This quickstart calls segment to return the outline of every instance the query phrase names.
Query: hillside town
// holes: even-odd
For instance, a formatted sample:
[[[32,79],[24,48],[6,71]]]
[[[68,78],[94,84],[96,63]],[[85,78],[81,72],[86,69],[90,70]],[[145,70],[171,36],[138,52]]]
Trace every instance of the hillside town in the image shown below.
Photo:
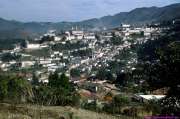
[[[114,29],[99,31],[88,31],[82,30],[76,27],[68,31],[60,32],[60,33],[54,30],[50,30],[45,34],[33,40],[27,40],[22,44],[16,44],[13,50],[3,50],[0,55],[1,55],[0,67],[2,71],[15,72],[19,75],[23,75],[27,80],[31,81],[34,74],[39,78],[39,82],[48,83],[49,74],[56,71],[61,73],[63,72],[70,78],[70,82],[77,86],[77,89],[81,95],[87,98],[91,101],[97,100],[103,103],[104,97],[110,92],[116,95],[122,93],[120,89],[112,83],[108,83],[108,79],[99,79],[98,74],[99,70],[105,69],[113,75],[109,78],[117,78],[117,72],[131,72],[135,70],[135,66],[137,63],[137,54],[135,48],[136,47],[150,40],[155,40],[166,31],[169,27],[160,27],[156,24],[149,26],[138,27],[134,27],[128,24],[123,24],[119,27]],[[149,100],[153,98],[159,99],[165,96],[163,94],[157,95],[150,94],[148,95],[139,95],[137,94],[133,96],[129,95],[132,97],[145,100]],[[12,59],[6,59],[10,55]],[[117,67],[113,65],[121,65],[121,67]]]
[[[56,71],[62,69],[66,74],[70,76],[70,69],[80,69],[81,74],[88,75],[93,75],[92,67],[97,67],[108,66],[108,62],[118,60],[114,57],[119,55],[121,51],[127,50],[134,46],[144,43],[149,40],[155,40],[158,36],[163,34],[163,32],[169,28],[162,28],[157,26],[151,27],[145,27],[139,28],[133,27],[127,24],[123,24],[118,28],[110,30],[98,31],[92,32],[94,31],[87,31],[79,30],[77,27],[74,29],[60,33],[58,33],[54,30],[51,30],[47,33],[40,37],[30,41],[26,40],[24,44],[16,44],[13,50],[3,50],[1,53],[1,59],[3,58],[3,54],[9,53],[14,56],[19,56],[18,60],[12,59],[9,61],[0,61],[0,66],[1,70],[6,71],[12,70],[13,67],[17,67],[15,69],[29,69],[37,65],[41,67],[37,74],[44,74]],[[136,52],[130,51],[133,57],[128,58],[128,65],[122,70],[133,70],[133,66],[131,66],[137,62],[136,56]],[[46,82],[47,77],[43,77],[41,81]],[[112,39],[113,37],[118,38],[113,40]]]
[[[180,19],[180,1],[176,0],[147,0],[64,0],[32,0],[28,1],[22,0],[0,0],[0,119],[180,119]]]

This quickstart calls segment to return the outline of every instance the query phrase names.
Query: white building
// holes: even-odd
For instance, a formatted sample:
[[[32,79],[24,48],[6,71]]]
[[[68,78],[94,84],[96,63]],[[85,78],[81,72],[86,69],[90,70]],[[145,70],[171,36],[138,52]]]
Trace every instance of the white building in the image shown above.
[[[132,27],[128,24],[121,24],[121,26],[123,29],[124,30],[130,30],[130,27]]]
[[[167,95],[139,95],[135,94],[134,97],[136,99],[142,102],[146,102],[152,100],[159,100],[165,97]]]
[[[35,61],[22,61],[21,63],[21,67],[24,68],[33,66],[35,63]]]
[[[60,41],[62,38],[59,36],[55,36],[54,39],[54,41]]]
[[[27,49],[40,49],[40,47],[41,49],[40,44],[27,44]]]
[[[40,44],[30,44],[29,41],[26,41],[26,43],[27,47],[25,48],[30,49],[40,49],[41,48]]]
[[[40,60],[40,64],[44,65],[45,64],[51,64],[51,60]]]
[[[95,35],[86,34],[85,36],[84,34],[84,39],[96,39]]]
[[[66,36],[66,40],[71,40],[75,39],[75,36],[73,35],[68,31],[67,31],[64,33],[68,36]]]
[[[55,30],[49,30],[48,33],[44,34],[44,36],[56,37],[54,36],[56,36],[55,32],[57,31]]]
[[[122,24],[122,27],[125,28],[130,28],[130,25],[128,24]]]
[[[67,35],[66,38],[68,40],[72,40],[76,39],[80,40],[84,38],[84,31],[77,30],[73,30],[70,32],[68,31],[64,33]]]
[[[77,30],[73,30],[72,33],[74,35],[79,35],[83,36],[84,35],[84,31]]]

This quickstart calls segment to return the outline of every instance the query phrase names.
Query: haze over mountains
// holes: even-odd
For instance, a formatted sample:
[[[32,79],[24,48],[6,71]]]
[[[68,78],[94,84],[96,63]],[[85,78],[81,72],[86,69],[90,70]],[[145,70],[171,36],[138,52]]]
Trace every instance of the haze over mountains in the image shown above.
[[[103,16],[105,17],[91,19],[78,22],[60,22],[56,23],[46,22],[30,22],[26,23],[15,21],[6,20],[1,18],[0,19],[0,38],[24,38],[28,36],[32,37],[45,32],[50,29],[55,29],[59,31],[61,30],[68,29],[72,28],[74,26],[78,26],[78,27],[87,29],[100,28],[104,27],[109,28],[118,27],[121,23],[136,24],[143,24],[155,22],[167,21],[175,19],[180,18],[180,3],[176,3],[178,4],[173,4],[168,6],[162,7],[149,7],[137,8],[129,12],[123,12],[116,14],[112,16]]]

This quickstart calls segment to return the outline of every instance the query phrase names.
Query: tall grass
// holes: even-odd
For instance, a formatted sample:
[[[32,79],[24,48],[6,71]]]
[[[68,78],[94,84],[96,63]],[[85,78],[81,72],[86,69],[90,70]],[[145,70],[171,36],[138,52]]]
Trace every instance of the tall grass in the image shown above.
[[[76,109],[71,107],[51,106],[32,105],[27,105],[29,104],[23,105],[16,105],[4,104],[0,104],[0,119],[137,119],[121,115],[117,116],[108,115],[103,113],[98,113],[90,111],[80,109]]]

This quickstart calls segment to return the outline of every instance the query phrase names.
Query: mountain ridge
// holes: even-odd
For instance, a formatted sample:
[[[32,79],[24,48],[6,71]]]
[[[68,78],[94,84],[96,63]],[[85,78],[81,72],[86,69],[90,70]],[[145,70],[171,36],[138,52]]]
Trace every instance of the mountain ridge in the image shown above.
[[[167,6],[161,7],[157,7],[153,6],[151,7],[147,7],[137,8],[128,12],[122,12],[112,15],[105,16],[100,18],[94,18],[76,22],[65,22],[67,21],[59,22],[21,22],[14,20],[6,20],[2,18],[0,18],[0,38],[5,38],[7,37],[6,32],[15,32],[13,33],[17,35],[16,36],[12,35],[12,37],[19,37],[24,36],[22,37],[32,36],[36,36],[37,34],[41,34],[45,32],[50,29],[55,29],[59,31],[62,30],[66,30],[72,28],[73,26],[77,26],[80,28],[90,29],[97,28],[104,28],[102,27],[110,28],[117,27],[122,23],[135,24],[140,25],[155,22],[167,21],[172,20],[178,18],[180,18],[180,12],[176,12],[180,10],[180,3],[175,3],[177,4],[172,4]],[[22,34],[23,31],[23,36]]]

